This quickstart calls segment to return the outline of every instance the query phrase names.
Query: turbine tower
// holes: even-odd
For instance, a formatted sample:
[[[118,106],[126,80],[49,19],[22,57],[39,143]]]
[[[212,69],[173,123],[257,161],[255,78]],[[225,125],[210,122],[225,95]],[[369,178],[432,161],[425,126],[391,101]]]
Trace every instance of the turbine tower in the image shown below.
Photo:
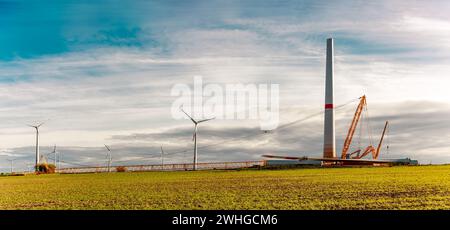
[[[162,145],[161,148],[161,169],[164,170],[164,151]]]
[[[43,122],[37,125],[27,125],[29,126],[36,129],[36,153],[35,166],[37,166],[40,162],[39,144],[39,127],[43,125],[44,124]],[[35,170],[37,171],[37,167]]]
[[[212,118],[196,121],[183,110],[181,106],[180,109],[185,115],[189,117],[192,122],[193,122],[195,126],[194,127],[193,139],[194,143],[194,154],[193,165],[193,169],[194,171],[197,170],[197,140],[198,124],[214,119],[215,119],[214,117]]]
[[[324,135],[323,158],[336,158],[335,143],[335,125],[334,114],[335,114],[333,102],[333,87],[334,61],[334,57],[333,38],[327,38],[326,65],[326,76],[325,103],[324,126]]]

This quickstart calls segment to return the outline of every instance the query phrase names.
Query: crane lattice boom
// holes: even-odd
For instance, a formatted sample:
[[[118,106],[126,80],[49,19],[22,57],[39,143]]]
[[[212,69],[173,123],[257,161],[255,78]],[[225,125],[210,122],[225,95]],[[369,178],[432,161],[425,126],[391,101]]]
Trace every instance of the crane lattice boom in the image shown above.
[[[366,106],[366,98],[364,94],[360,99],[360,102],[356,110],[350,127],[348,131],[347,137],[346,137],[342,151],[341,157],[342,159],[346,159],[347,157],[347,153],[350,147],[351,142],[355,131],[363,110],[364,106]]]

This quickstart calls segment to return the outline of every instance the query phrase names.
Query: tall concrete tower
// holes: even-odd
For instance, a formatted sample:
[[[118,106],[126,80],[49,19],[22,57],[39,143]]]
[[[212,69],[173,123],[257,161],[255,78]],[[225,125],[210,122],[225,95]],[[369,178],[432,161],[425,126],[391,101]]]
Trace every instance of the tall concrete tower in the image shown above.
[[[327,41],[326,62],[326,83],[325,102],[324,125],[324,145],[323,158],[336,158],[335,137],[335,127],[333,97],[333,90],[334,56],[333,39],[328,37]]]

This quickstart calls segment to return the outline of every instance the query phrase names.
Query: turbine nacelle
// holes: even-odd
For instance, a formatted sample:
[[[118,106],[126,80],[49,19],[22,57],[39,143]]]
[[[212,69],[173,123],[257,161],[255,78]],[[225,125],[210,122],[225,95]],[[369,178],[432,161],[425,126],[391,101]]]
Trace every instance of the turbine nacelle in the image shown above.
[[[42,122],[36,125],[25,124],[28,126],[36,129],[40,129],[38,128],[43,125],[45,122]]]

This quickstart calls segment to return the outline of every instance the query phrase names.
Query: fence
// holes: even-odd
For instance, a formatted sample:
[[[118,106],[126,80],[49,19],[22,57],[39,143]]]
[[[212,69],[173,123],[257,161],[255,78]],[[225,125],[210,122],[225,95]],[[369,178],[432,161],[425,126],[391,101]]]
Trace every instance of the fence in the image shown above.
[[[113,172],[117,172],[116,167],[125,167],[127,171],[131,171],[135,172],[142,171],[187,171],[193,169],[193,163],[184,163],[182,164],[168,164],[160,165],[162,164],[152,165],[135,165],[111,166],[110,171]],[[242,162],[223,162],[201,163],[197,163],[197,170],[235,169],[244,168],[249,168],[263,166],[265,165],[265,161],[244,161]],[[57,169],[56,172],[59,173],[96,173],[107,172],[109,171],[107,166],[101,166],[97,167],[87,167],[65,168]]]

